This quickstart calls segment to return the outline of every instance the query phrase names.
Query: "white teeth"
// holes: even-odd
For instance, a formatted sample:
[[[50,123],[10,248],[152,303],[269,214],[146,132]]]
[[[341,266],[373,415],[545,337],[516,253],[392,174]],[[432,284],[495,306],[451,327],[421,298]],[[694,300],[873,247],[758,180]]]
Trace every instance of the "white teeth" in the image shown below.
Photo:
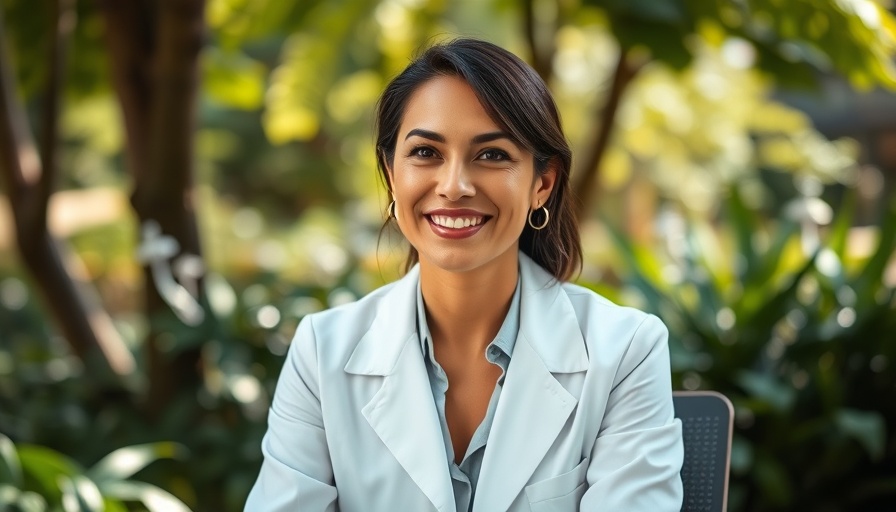
[[[452,217],[440,215],[432,215],[430,217],[434,223],[440,226],[454,229],[458,229],[478,225],[482,223],[483,219],[482,217]]]

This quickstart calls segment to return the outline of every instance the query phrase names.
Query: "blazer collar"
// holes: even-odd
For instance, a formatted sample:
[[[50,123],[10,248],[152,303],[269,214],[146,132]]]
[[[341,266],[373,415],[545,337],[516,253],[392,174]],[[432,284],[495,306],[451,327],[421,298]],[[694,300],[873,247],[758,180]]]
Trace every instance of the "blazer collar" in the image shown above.
[[[585,371],[588,366],[587,354],[574,309],[561,285],[529,258],[520,253],[521,290],[520,326],[492,429],[484,457],[474,509],[478,511],[507,510],[546,454],[577,404],[577,399],[567,391],[553,374]],[[384,376],[381,387],[362,409],[362,413],[377,435],[436,509],[443,512],[453,511],[455,507],[446,449],[424,362],[416,342],[416,289],[420,272],[415,266],[405,277],[369,298],[375,300],[376,316],[368,332],[362,337],[345,367],[345,371],[354,374]]]
[[[519,337],[525,337],[548,371],[554,373],[569,373],[583,371],[588,367],[588,358],[584,342],[572,304],[555,278],[520,251],[519,260],[521,279],[521,301]],[[419,279],[419,265],[415,265],[404,277],[391,285],[376,303],[376,316],[370,328],[359,342],[345,367],[346,372],[354,374],[387,376],[393,373],[404,343],[411,335],[416,333],[416,292]]]
[[[419,265],[415,265],[403,278],[390,285],[376,303],[376,314],[370,328],[360,340],[344,368],[346,372],[354,374],[387,376],[393,373],[405,342],[412,334],[416,334],[416,288],[419,281]]]

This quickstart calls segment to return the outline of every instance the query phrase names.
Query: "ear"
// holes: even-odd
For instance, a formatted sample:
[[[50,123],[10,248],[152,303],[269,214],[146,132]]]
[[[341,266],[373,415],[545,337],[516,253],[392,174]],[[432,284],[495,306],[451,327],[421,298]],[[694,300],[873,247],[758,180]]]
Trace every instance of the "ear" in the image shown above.
[[[556,161],[552,159],[548,164],[548,168],[544,174],[535,176],[532,192],[532,196],[531,207],[533,210],[545,204],[550,196],[557,179],[558,171]]]

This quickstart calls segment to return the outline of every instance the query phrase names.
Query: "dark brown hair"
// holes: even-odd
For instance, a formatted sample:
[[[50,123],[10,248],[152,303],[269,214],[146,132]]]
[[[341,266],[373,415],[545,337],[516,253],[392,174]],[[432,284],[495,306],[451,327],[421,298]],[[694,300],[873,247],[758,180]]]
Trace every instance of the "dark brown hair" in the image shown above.
[[[474,39],[457,39],[430,47],[388,84],[377,105],[376,133],[377,163],[388,189],[388,170],[393,162],[399,129],[408,101],[415,90],[427,81],[440,76],[457,76],[468,83],[491,118],[534,156],[535,172],[542,175],[552,168],[556,171],[556,180],[551,194],[544,206],[550,211],[550,221],[543,230],[535,230],[527,224],[519,239],[521,250],[559,280],[566,281],[581,267],[582,253],[569,183],[571,151],[563,133],[556,105],[545,83],[533,69],[515,55],[491,43]],[[407,262],[408,268],[418,261],[417,250],[411,247]],[[536,226],[545,219],[539,210],[533,215]]]

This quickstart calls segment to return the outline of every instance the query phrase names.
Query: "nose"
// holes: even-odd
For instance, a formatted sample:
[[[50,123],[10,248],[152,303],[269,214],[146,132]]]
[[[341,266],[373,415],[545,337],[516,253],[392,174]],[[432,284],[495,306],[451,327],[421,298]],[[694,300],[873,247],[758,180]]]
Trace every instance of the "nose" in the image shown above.
[[[456,201],[466,196],[472,196],[476,193],[471,180],[470,171],[462,159],[455,158],[446,162],[441,168],[437,178],[438,182],[435,191],[442,197],[451,201]]]

